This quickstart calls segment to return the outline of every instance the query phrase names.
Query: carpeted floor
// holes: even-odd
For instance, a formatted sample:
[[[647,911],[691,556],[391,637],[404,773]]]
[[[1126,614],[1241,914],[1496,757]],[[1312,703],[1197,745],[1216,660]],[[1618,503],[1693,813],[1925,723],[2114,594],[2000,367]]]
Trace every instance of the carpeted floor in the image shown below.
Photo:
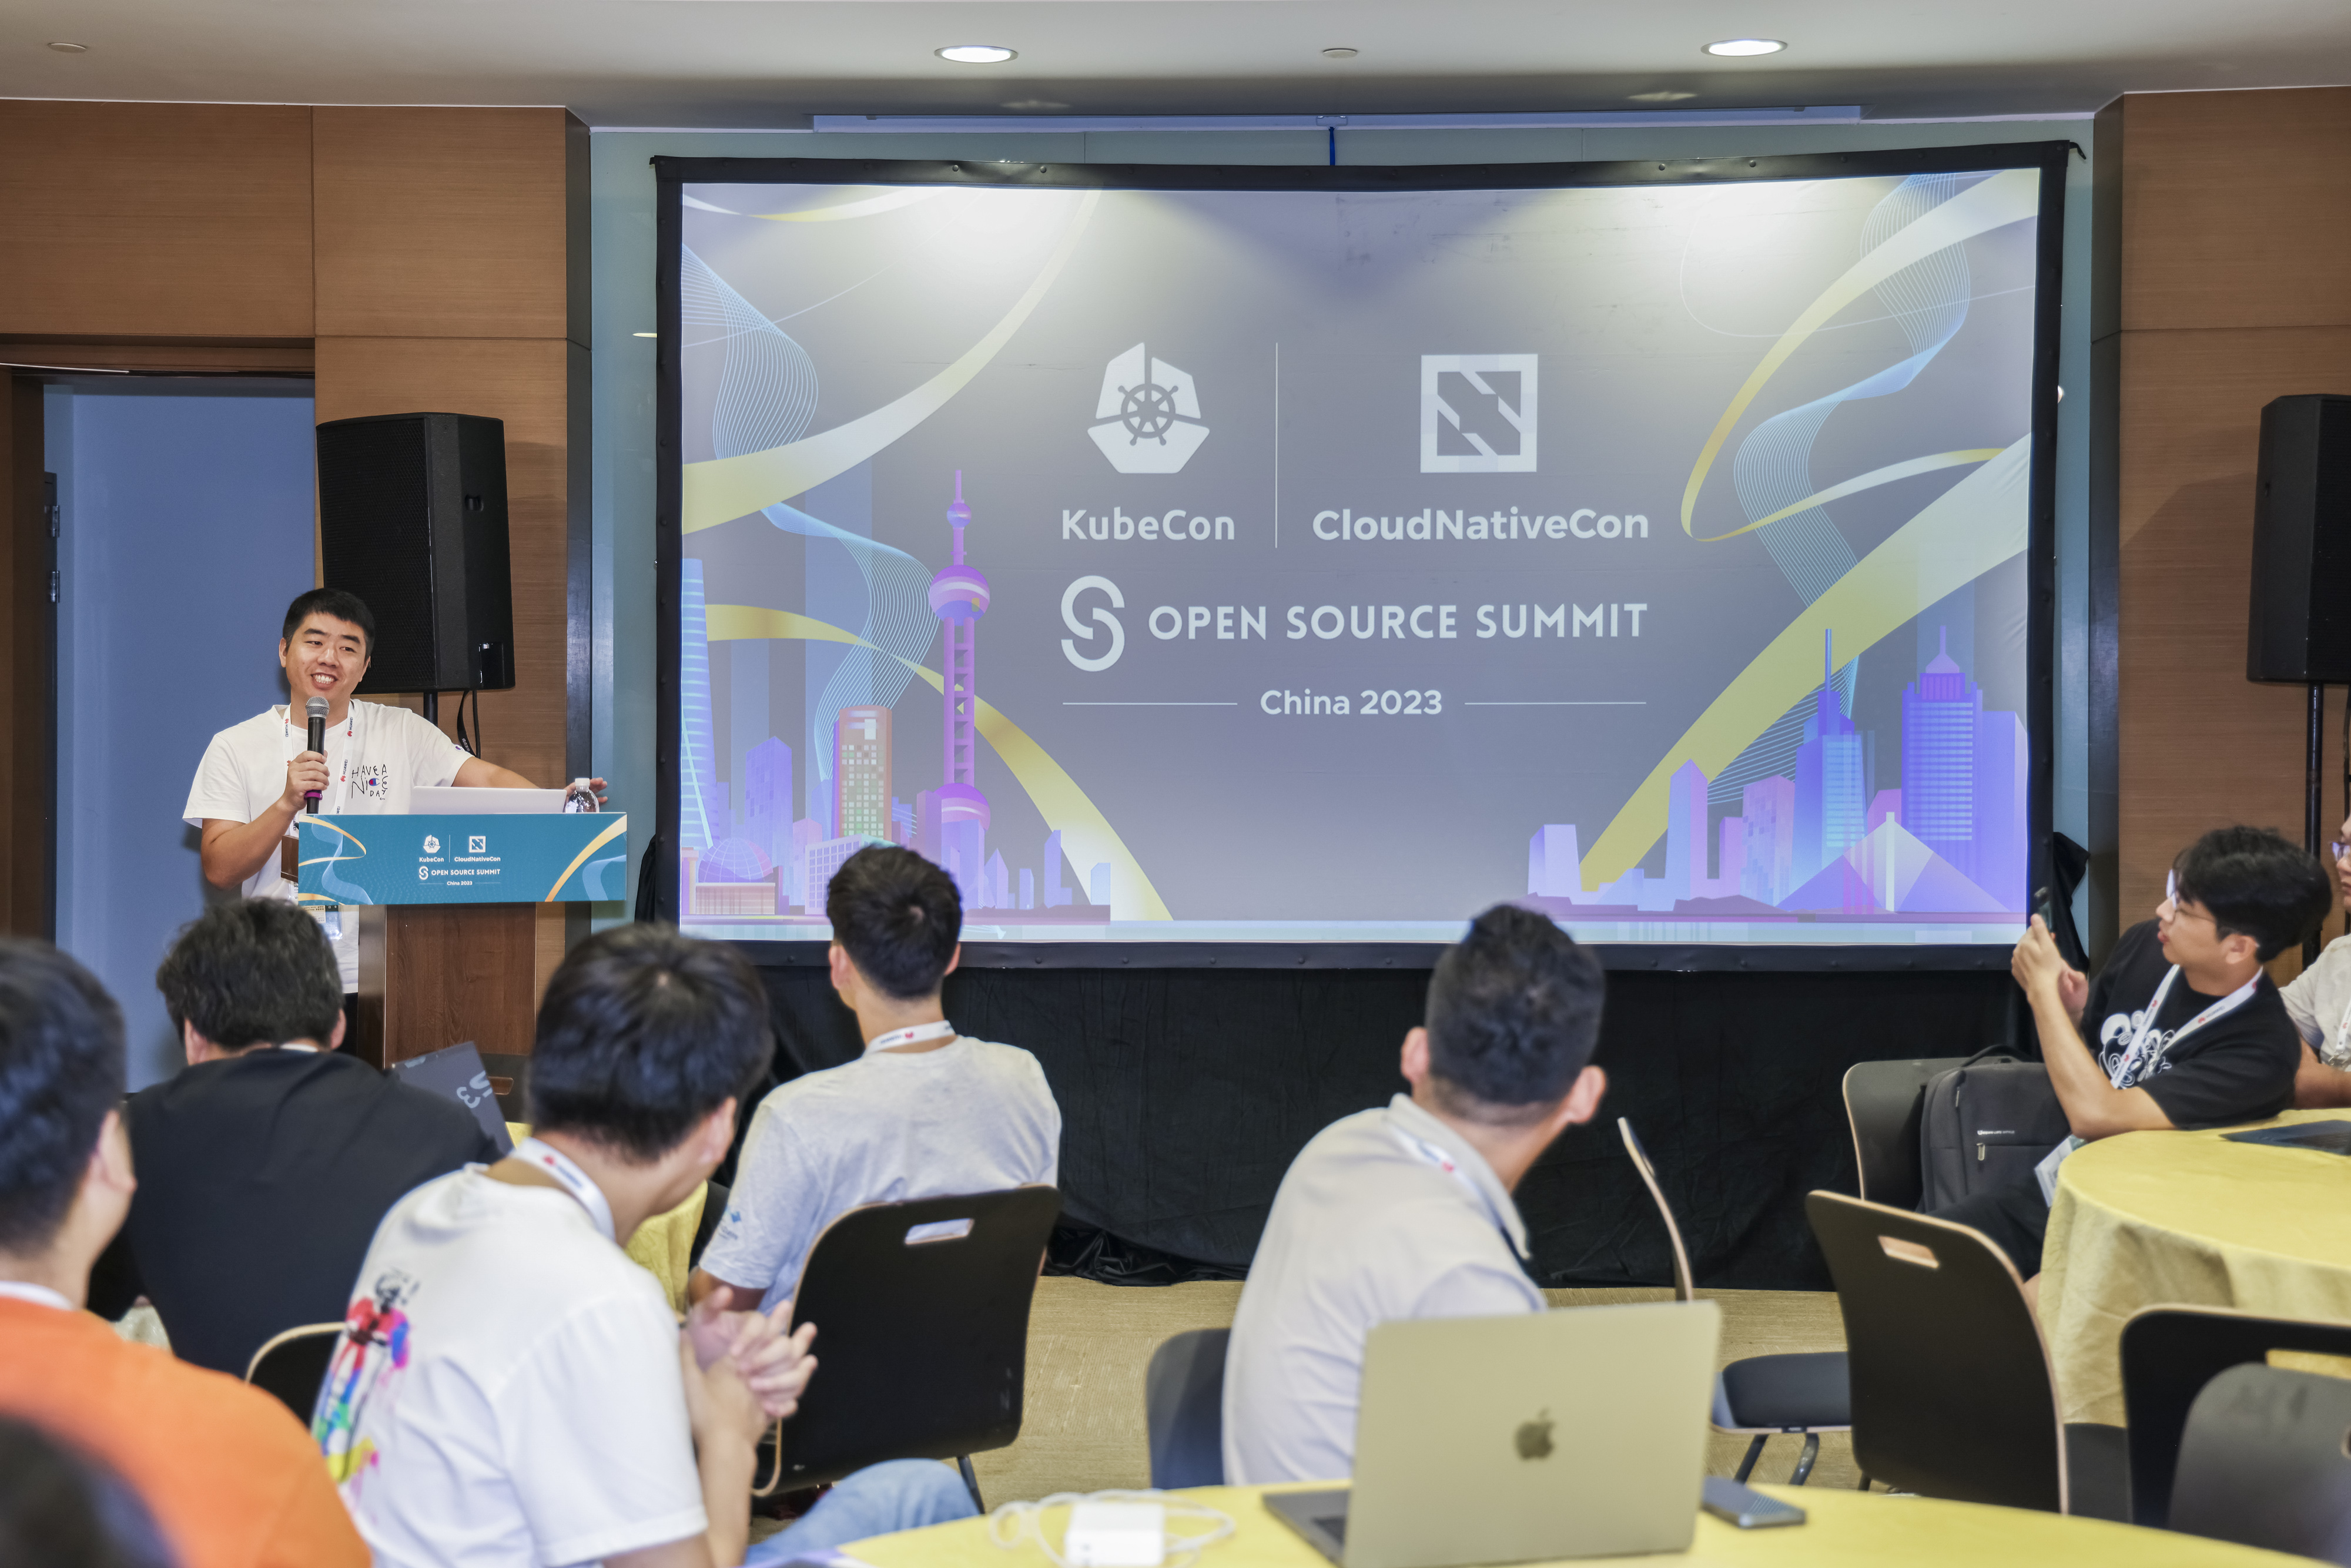
[[[974,1458],[983,1492],[990,1504],[1056,1492],[1148,1486],[1148,1465],[1143,1404],[1144,1372],[1152,1353],[1165,1337],[1186,1330],[1228,1325],[1240,1292],[1238,1283],[1202,1283],[1155,1288],[1115,1288],[1068,1277],[1040,1280],[1032,1313],[1022,1436],[1015,1445]],[[1756,1354],[1843,1349],[1844,1340],[1835,1298],[1828,1292],[1702,1291],[1721,1304],[1725,1326],[1721,1353],[1725,1362]],[[1858,1480],[1845,1434],[1826,1435],[1811,1484],[1851,1488]],[[1669,1299],[1671,1291],[1656,1289],[1548,1291],[1554,1307]],[[1771,1439],[1754,1479],[1782,1483],[1795,1462],[1802,1438],[1780,1435]],[[1709,1469],[1725,1475],[1733,1473],[1749,1440],[1718,1434],[1710,1440]]]

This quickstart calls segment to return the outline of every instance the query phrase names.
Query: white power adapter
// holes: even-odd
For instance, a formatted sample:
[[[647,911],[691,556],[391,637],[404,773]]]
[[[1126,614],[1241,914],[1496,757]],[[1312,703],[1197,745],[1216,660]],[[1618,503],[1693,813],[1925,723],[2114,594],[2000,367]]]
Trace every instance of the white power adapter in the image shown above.
[[[1166,1550],[1165,1508],[1158,1502],[1084,1500],[1075,1503],[1070,1511],[1061,1553],[1070,1568],[1161,1568]]]

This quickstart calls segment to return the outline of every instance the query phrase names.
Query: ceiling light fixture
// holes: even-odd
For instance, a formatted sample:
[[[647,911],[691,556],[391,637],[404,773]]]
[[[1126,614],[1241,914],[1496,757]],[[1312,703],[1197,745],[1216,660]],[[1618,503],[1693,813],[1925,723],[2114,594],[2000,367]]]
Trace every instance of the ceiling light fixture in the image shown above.
[[[1646,103],[1670,103],[1694,99],[1698,95],[1691,91],[1663,89],[1629,96],[1629,101]]]
[[[51,41],[46,46],[51,50],[64,54],[74,55],[89,53],[91,47],[85,44],[68,41]]]
[[[658,333],[650,331],[641,331],[631,334],[635,338],[645,339],[657,339]]]
[[[1017,50],[1000,46],[972,44],[942,47],[934,51],[938,57],[955,63],[979,64],[1003,63],[1017,57]]]
[[[1324,57],[1334,60],[1343,60],[1354,58],[1358,56],[1360,50],[1350,47],[1333,47],[1322,49],[1321,53]]]
[[[1709,43],[1704,46],[1702,52],[1711,56],[1729,57],[1747,57],[1775,54],[1787,48],[1785,41],[1761,38],[1735,38]]]
[[[1056,111],[1069,110],[1071,106],[1068,103],[1056,100],[1036,99],[1023,99],[1005,102],[1000,107],[1009,110],[1021,111]]]

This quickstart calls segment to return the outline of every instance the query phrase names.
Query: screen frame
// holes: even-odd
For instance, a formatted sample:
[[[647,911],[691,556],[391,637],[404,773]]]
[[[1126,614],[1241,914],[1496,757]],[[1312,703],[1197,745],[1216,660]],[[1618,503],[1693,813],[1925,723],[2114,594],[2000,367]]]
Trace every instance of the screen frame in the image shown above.
[[[2028,888],[2049,886],[2054,779],[2055,460],[2065,178],[2074,142],[2044,141],[1841,152],[1601,162],[1406,165],[1123,164],[845,158],[652,158],[657,186],[656,610],[657,691],[655,834],[640,874],[652,876],[654,917],[674,924],[678,916],[677,857],[662,850],[676,841],[681,804],[682,412],[680,292],[684,187],[692,184],[936,184],[982,187],[1314,193],[1620,187],[1888,176],[2021,168],[2039,171],[2027,572]],[[1447,947],[1432,942],[967,942],[963,965],[1016,969],[1186,968],[1426,969]],[[1726,972],[1879,972],[2006,969],[2010,950],[1996,945],[1614,944],[1592,944],[1610,969]],[[827,945],[800,939],[738,941],[756,964],[785,967],[825,965]]]

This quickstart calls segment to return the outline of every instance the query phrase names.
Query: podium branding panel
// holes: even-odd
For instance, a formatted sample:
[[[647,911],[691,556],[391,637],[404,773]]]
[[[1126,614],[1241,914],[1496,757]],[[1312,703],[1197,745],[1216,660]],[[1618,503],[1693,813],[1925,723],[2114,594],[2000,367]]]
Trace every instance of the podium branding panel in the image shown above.
[[[552,814],[538,815],[349,815],[305,817],[300,823],[298,899],[305,904],[370,904],[480,903],[494,904],[618,900],[625,895],[629,823],[625,814]]]

